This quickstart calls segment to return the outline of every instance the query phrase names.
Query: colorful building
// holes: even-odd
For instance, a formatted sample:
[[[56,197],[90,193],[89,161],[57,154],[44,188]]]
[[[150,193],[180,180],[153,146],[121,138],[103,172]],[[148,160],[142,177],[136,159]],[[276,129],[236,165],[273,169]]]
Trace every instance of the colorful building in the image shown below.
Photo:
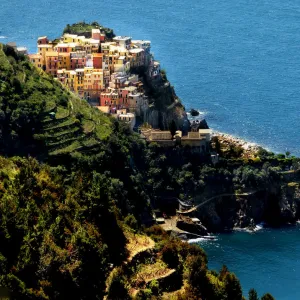
[[[41,55],[39,54],[29,54],[28,56],[31,63],[32,63],[38,68],[42,68],[43,66],[43,59]]]
[[[49,74],[53,75],[55,77],[57,76],[58,64],[58,52],[52,51],[53,52],[48,52],[45,54],[46,62],[45,61],[46,68],[46,72]]]

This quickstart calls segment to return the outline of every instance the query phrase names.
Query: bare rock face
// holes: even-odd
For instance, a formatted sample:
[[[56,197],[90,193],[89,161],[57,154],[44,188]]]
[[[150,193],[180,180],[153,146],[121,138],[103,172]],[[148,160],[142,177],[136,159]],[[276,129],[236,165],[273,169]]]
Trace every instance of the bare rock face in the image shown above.
[[[300,212],[300,189],[299,184],[292,182],[291,182],[282,188],[282,196],[279,203],[280,209],[281,218],[287,222],[294,221],[298,219]]]
[[[179,106],[175,106],[171,109],[163,110],[158,110],[153,107],[151,107],[145,112],[144,117],[144,122],[146,122],[151,125],[154,129],[168,130],[171,123],[174,120],[178,130],[182,130],[185,126],[186,128],[187,117],[183,107]]]
[[[189,122],[184,108],[180,101],[176,95],[174,89],[169,82],[157,82],[152,87],[150,84],[150,92],[148,93],[149,103],[151,103],[149,107],[144,114],[144,121],[151,125],[154,129],[168,130],[171,123],[174,120],[178,130],[186,129],[184,128],[189,126]]]
[[[221,231],[225,228],[231,229],[234,228],[254,228],[257,223],[265,222],[272,226],[279,226],[288,223],[295,223],[300,217],[300,184],[295,182],[281,183],[264,190],[253,193],[249,193],[249,195],[240,197],[221,197],[215,202],[202,207],[197,213],[197,216],[209,230],[207,231]]]

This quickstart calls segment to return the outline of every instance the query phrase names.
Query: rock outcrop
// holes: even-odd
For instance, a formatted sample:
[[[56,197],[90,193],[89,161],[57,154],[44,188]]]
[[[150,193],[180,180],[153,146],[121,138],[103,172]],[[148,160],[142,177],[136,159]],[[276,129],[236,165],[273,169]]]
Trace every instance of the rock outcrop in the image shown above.
[[[242,228],[253,228],[257,224],[264,222],[271,226],[278,226],[290,223],[295,223],[300,217],[300,182],[289,182],[287,183],[282,183],[267,190],[259,191],[241,197],[235,196],[227,197],[221,197],[215,201],[208,204],[202,207],[198,210],[197,215],[210,232],[219,232],[225,229]]]
[[[168,130],[172,121],[174,121],[176,125],[177,129],[182,130],[187,132],[190,126],[184,106],[181,103],[169,81],[159,78],[155,80],[147,79],[145,77],[144,81],[146,94],[148,97],[149,107],[144,113],[144,121],[151,125],[154,128],[164,130]]]

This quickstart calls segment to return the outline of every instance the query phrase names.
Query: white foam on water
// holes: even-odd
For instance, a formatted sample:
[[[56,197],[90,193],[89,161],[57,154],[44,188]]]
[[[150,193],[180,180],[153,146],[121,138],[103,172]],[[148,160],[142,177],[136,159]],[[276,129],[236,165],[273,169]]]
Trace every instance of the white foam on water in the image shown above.
[[[195,239],[189,239],[188,241],[189,245],[191,243],[197,243],[198,242],[208,240],[204,238],[197,238]]]
[[[257,224],[255,227],[254,231],[258,231],[264,229],[264,223],[260,223],[261,224]]]
[[[195,243],[205,241],[217,241],[217,239],[214,235],[213,237],[208,237],[210,238],[206,237],[207,238],[203,237],[199,238],[191,239],[188,240],[188,243]]]
[[[0,39],[6,39],[8,37],[4,36],[0,36]]]

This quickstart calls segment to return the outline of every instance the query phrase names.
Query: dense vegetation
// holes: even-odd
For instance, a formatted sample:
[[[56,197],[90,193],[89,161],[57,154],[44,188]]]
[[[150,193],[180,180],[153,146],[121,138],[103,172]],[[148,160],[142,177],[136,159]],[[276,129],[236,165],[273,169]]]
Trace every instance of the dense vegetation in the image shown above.
[[[116,36],[115,35],[112,29],[101,26],[99,23],[95,22],[87,23],[84,21],[83,22],[79,22],[71,25],[69,24],[68,23],[63,32],[64,34],[67,33],[72,34],[83,35],[90,39],[91,35],[91,30],[94,29],[101,29],[105,34],[107,39],[111,39]]]
[[[102,299],[105,294],[108,299],[124,299],[132,297],[139,299],[163,298],[184,299],[242,299],[242,292],[238,279],[224,267],[219,273],[208,270],[206,257],[201,249],[170,237],[157,226],[145,229],[146,224],[152,220],[152,206],[166,196],[191,197],[213,185],[221,190],[263,185],[270,180],[279,180],[275,167],[266,165],[271,159],[263,152],[259,163],[265,166],[259,172],[257,165],[250,166],[245,162],[221,160],[219,167],[214,167],[208,163],[208,157],[201,157],[187,148],[177,148],[167,151],[154,144],[148,146],[124,124],[104,115],[64,89],[49,76],[33,67],[26,58],[18,55],[9,47],[0,45],[0,128],[1,136],[0,151],[2,155],[0,161],[0,285],[10,288],[15,299]],[[292,160],[283,159],[282,165],[293,164]]]

